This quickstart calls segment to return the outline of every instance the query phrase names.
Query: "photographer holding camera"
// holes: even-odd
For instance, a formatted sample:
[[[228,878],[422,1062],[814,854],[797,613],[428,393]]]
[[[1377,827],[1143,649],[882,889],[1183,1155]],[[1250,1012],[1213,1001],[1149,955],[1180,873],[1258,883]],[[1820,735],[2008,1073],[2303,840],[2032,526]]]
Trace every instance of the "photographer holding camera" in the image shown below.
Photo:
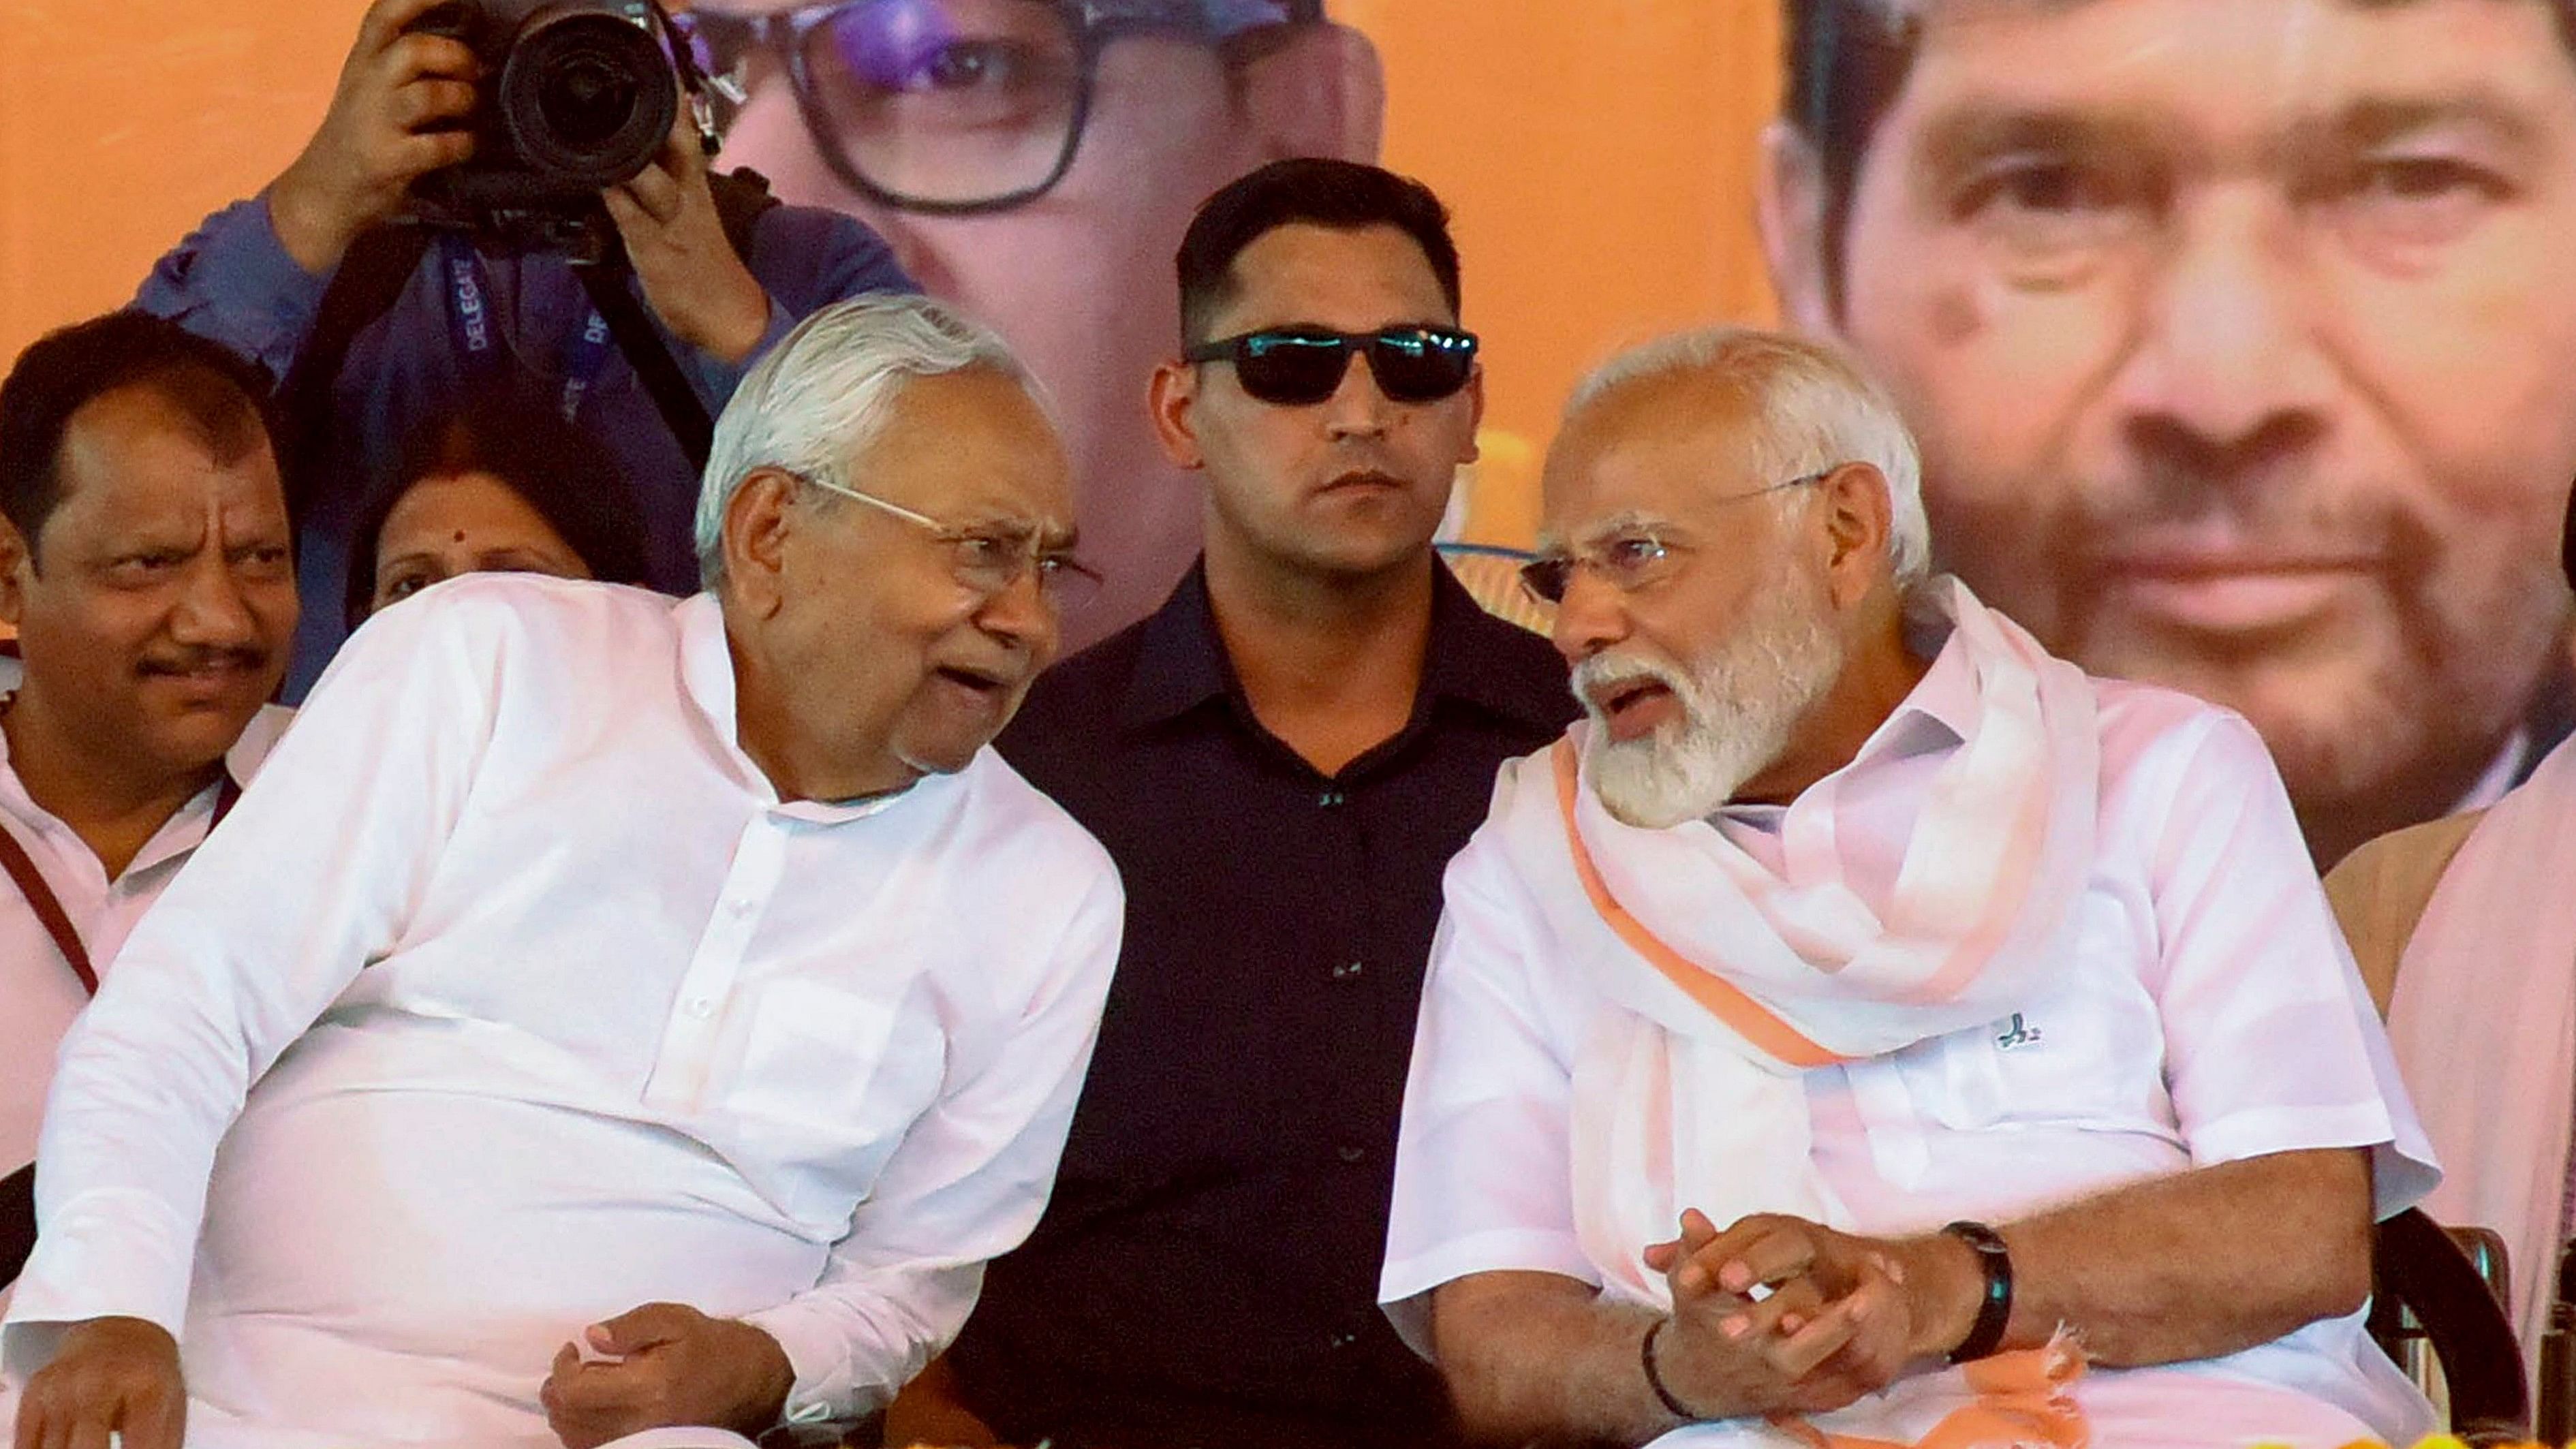
[[[335,274],[376,228],[430,211],[423,196],[462,194],[512,136],[538,173],[551,161],[516,117],[490,118],[507,101],[587,147],[631,145],[636,125],[654,125],[659,148],[625,179],[549,203],[605,204],[603,236],[631,264],[631,282],[687,388],[712,416],[751,363],[804,316],[830,302],[866,292],[916,290],[882,238],[840,214],[767,202],[755,182],[714,176],[686,100],[675,107],[591,56],[573,55],[529,95],[499,96],[533,66],[502,67],[492,45],[474,41],[530,7],[522,0],[376,0],[365,16],[324,120],[306,148],[263,193],[218,212],[156,266],[135,303],[257,359],[283,380],[315,336]],[[648,525],[652,583],[670,593],[693,593],[699,582],[690,535],[698,472],[631,359],[621,357],[555,232],[512,235],[473,212],[447,217],[387,307],[351,335],[330,387],[328,438],[305,457],[299,575],[308,598],[340,598],[350,528],[413,423],[498,380],[534,387],[612,449]],[[638,4],[545,6],[521,27],[523,37],[566,10],[615,38],[623,9],[642,10],[660,65],[690,71],[657,12]],[[338,609],[306,608],[290,687],[309,684],[342,636]],[[729,188],[742,205],[732,234],[717,192]],[[579,168],[554,167],[558,191]]]

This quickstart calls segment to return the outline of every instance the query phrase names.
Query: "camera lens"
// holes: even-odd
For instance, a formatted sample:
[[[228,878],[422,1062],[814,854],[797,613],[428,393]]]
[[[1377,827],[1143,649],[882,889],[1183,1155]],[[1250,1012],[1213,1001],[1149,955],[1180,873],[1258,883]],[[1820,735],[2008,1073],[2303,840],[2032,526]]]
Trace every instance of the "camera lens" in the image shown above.
[[[496,110],[515,148],[533,171],[568,190],[594,190],[629,180],[658,154],[679,112],[679,86],[670,62],[652,32],[593,1],[574,0],[541,10],[527,22],[510,48],[496,96]]]
[[[630,79],[597,56],[577,55],[564,58],[538,91],[538,106],[550,131],[569,148],[588,150],[612,139],[629,124],[637,105],[637,89]]]

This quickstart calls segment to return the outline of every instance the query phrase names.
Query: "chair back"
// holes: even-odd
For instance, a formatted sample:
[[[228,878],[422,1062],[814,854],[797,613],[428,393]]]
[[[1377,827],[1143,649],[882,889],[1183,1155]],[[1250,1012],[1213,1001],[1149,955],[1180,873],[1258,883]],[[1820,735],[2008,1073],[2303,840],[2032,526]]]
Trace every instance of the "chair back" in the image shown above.
[[[2419,1210],[2411,1209],[2379,1224],[2374,1239],[2374,1296],[2369,1327],[2382,1348],[2423,1387],[2431,1387],[2436,1361],[2449,1406],[2450,1432],[2474,1444],[2525,1443],[2531,1438],[2531,1401],[2522,1358],[2504,1302],[2507,1267],[2501,1238],[2483,1229],[2447,1231]]]

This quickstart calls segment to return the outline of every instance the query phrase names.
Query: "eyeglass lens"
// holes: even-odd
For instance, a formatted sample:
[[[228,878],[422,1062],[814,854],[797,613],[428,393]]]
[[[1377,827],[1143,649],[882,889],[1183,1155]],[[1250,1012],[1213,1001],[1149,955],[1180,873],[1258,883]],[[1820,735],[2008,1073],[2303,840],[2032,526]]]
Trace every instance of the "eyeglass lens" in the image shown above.
[[[1364,346],[1378,387],[1390,400],[1409,403],[1433,402],[1459,392],[1471,374],[1475,347],[1465,334],[1407,327],[1364,336],[1292,331],[1250,334],[1232,352],[1241,385],[1255,398],[1278,405],[1303,406],[1323,402],[1339,389],[1352,352]]]
[[[1643,533],[1617,535],[1577,555],[1543,554],[1521,565],[1522,583],[1533,596],[1548,604],[1561,604],[1577,568],[1589,568],[1621,593],[1650,585],[1668,570],[1674,558],[1672,550],[1658,537]]]
[[[1061,609],[1077,608],[1092,596],[1101,582],[1097,574],[1073,559],[1048,551],[1034,531],[1022,534],[972,534],[951,539],[952,569],[961,586],[990,598],[1011,589],[1024,574],[1034,572],[1042,595]]]
[[[1045,186],[1061,167],[1078,122],[1083,79],[1082,41],[1070,10],[1041,0],[864,0],[838,9],[803,33],[800,58],[812,107],[849,164],[876,189],[908,200],[957,206],[1030,191]]]

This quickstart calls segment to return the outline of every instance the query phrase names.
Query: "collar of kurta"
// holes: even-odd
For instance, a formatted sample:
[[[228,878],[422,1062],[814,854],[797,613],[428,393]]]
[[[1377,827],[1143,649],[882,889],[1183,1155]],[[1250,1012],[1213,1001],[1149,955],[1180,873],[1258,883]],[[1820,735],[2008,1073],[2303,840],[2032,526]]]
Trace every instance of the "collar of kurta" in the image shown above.
[[[1498,641],[1505,650],[1520,646],[1527,632],[1486,612],[1444,564],[1434,567],[1432,614],[1413,720],[1418,724],[1434,701],[1450,700],[1544,730],[1562,723],[1571,687],[1560,680],[1542,688],[1520,671],[1489,668]],[[1242,690],[1218,633],[1202,562],[1193,566],[1164,604],[1144,625],[1137,665],[1120,710],[1120,725],[1129,731],[1155,727],[1214,701],[1242,699]]]
[[[272,704],[262,706],[224,754],[225,773],[236,788],[246,788],[294,717],[292,709]],[[25,789],[10,758],[5,733],[0,733],[0,809],[29,822],[60,822],[32,799]],[[174,840],[159,831],[127,867],[126,875],[148,870],[197,845],[202,835]],[[13,697],[23,681],[23,662],[13,653],[0,658],[0,709]],[[210,785],[182,807],[183,812],[202,803],[211,810],[220,785]]]
[[[680,636],[678,668],[685,693],[723,753],[732,761],[745,786],[779,817],[828,826],[868,818],[912,798],[943,793],[952,777],[928,774],[905,790],[848,802],[781,801],[769,776],[740,748],[736,710],[737,696],[733,660],[721,605],[712,592],[702,592],[674,605]],[[980,767],[985,755],[981,751],[967,769]]]

